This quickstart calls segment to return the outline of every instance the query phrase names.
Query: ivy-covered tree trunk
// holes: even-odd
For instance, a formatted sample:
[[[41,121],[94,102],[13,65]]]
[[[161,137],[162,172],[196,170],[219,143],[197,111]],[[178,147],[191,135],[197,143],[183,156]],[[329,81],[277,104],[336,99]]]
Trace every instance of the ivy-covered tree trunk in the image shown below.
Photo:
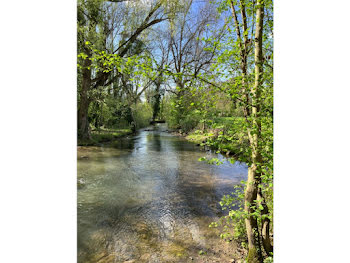
[[[155,100],[153,108],[152,122],[155,122],[156,118],[157,119],[160,109],[160,100],[161,96],[158,92],[154,97]]]
[[[258,169],[261,161],[261,154],[259,150],[259,141],[261,138],[261,123],[259,118],[260,90],[262,83],[263,61],[262,50],[263,20],[264,10],[263,0],[257,0],[256,20],[255,43],[255,81],[254,86],[251,90],[252,106],[251,116],[252,122],[252,128],[248,131],[251,150],[251,165],[248,171],[248,178],[245,196],[245,211],[248,215],[245,221],[248,239],[248,254],[247,263],[262,262],[261,239],[257,222],[257,216],[253,214],[256,210],[258,191],[259,185],[261,181],[261,174]]]
[[[91,60],[89,60],[90,54],[90,53],[87,49],[85,53],[89,56],[84,60],[82,72],[82,86],[80,94],[80,98],[78,108],[78,138],[83,139],[91,139],[90,128],[88,118],[88,112],[90,101],[88,94],[91,84]]]
[[[161,84],[160,81],[157,81],[156,84],[155,94],[154,96],[153,111],[152,122],[154,122],[158,116],[160,109],[160,98],[161,100],[160,88]]]

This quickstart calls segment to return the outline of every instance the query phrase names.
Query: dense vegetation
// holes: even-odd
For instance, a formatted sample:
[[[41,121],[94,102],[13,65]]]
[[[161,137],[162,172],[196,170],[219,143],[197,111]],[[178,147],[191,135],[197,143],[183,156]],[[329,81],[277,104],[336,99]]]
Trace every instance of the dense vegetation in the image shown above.
[[[228,215],[210,226],[222,227],[222,237],[227,240],[235,240],[248,250],[247,262],[271,262],[273,249],[272,241],[273,203],[273,6],[272,0],[225,0],[205,1],[185,0],[181,1],[169,0],[128,1],[122,0],[78,0],[78,137],[80,145],[111,140],[134,131],[155,121],[165,120],[171,128],[176,129],[190,140],[212,147],[227,154],[231,161],[240,161],[249,164],[248,180],[242,184],[243,190],[238,189],[230,196],[225,196],[221,203],[224,209],[229,209]],[[220,164],[219,160],[200,160]]]

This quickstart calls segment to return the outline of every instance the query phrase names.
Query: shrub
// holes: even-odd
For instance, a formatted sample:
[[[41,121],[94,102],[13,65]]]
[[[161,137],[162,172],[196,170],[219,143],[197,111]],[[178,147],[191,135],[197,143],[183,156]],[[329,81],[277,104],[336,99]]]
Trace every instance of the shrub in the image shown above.
[[[152,118],[152,114],[153,114],[152,108],[150,104],[146,102],[142,103],[139,103],[134,106],[133,111],[133,117],[135,122],[136,128],[141,128],[145,127],[149,125]]]

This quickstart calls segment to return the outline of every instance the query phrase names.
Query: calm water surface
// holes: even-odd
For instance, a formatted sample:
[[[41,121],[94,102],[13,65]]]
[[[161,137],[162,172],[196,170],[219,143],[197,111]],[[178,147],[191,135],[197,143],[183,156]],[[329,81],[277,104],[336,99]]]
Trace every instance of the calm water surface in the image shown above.
[[[221,210],[218,203],[223,195],[231,192],[233,185],[247,178],[247,166],[237,162],[233,165],[226,161],[223,165],[217,166],[197,161],[202,156],[223,158],[222,156],[202,150],[194,144],[165,132],[166,125],[153,126],[154,131],[140,131],[134,136],[122,139],[116,144],[103,147],[78,147],[78,263],[95,262],[190,262],[197,259],[190,256],[198,255],[198,251],[202,250],[217,257],[218,261],[213,260],[207,262],[220,262],[220,256],[212,249],[220,243],[215,230],[208,228],[208,224],[220,216]]]

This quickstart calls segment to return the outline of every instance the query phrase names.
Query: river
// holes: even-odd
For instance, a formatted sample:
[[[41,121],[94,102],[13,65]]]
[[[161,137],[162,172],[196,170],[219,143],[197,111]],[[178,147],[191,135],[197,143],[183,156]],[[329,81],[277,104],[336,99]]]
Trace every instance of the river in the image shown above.
[[[224,164],[217,166],[197,161],[202,156],[224,159],[220,154],[206,151],[182,138],[166,132],[166,125],[158,124],[149,131],[141,130],[135,135],[124,138],[113,144],[100,147],[78,147],[78,263],[138,262],[229,262],[235,249],[233,245],[227,244],[218,237],[218,230],[208,227],[209,223],[218,219],[222,214],[219,202],[223,195],[232,192],[233,185],[247,179],[247,166],[238,162],[232,164],[224,160]]]

